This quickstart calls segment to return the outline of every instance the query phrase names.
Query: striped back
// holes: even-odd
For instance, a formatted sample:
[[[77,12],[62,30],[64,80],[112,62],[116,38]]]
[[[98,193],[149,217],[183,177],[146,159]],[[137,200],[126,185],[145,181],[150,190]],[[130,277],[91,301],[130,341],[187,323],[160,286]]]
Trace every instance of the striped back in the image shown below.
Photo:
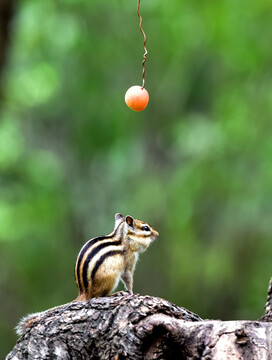
[[[116,236],[117,230],[111,234],[106,236],[97,237],[89,240],[82,248],[77,258],[75,270],[75,274],[76,280],[80,293],[86,293],[88,289],[89,278],[88,273],[92,273],[90,277],[93,280],[96,273],[107,257],[112,256],[118,253],[122,253],[121,238]]]

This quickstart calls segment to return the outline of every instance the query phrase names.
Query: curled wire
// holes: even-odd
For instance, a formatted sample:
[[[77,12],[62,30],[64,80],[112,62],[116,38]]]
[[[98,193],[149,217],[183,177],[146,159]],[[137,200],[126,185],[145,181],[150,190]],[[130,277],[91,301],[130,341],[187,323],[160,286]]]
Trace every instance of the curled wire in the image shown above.
[[[145,88],[145,67],[146,57],[148,52],[146,46],[146,35],[142,27],[142,18],[140,14],[140,0],[138,0],[137,13],[140,20],[140,25],[139,23],[140,30],[143,35],[144,39],[144,52],[145,50],[143,57],[144,58],[142,62],[143,67],[142,80],[143,78],[142,88]]]

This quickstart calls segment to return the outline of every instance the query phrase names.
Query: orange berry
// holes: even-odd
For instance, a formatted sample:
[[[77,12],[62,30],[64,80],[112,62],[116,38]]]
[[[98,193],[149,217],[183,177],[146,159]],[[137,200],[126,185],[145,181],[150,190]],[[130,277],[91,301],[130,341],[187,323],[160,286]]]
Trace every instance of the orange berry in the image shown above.
[[[149,95],[146,89],[141,87],[142,86],[131,86],[127,91],[125,95],[125,101],[129,108],[130,108],[135,111],[141,111],[145,109],[149,101]]]

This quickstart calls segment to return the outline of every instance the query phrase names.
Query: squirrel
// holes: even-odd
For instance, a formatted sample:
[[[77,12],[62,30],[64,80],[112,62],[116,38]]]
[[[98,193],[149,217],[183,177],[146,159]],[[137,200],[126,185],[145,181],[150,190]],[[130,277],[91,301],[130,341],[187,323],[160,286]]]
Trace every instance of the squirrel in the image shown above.
[[[133,282],[133,275],[139,252],[142,252],[158,237],[159,233],[145,222],[135,219],[129,215],[125,217],[121,214],[117,213],[115,216],[115,224],[113,232],[108,235],[91,239],[83,246],[78,255],[75,268],[75,276],[77,285],[79,290],[79,294],[76,301],[87,300],[94,297],[108,296],[116,287],[120,279],[122,280],[129,294],[132,294]]]
[[[108,296],[116,287],[121,278],[129,294],[133,294],[133,275],[138,258],[138,254],[143,251],[159,236],[158,232],[145,222],[135,219],[129,215],[125,217],[118,212],[115,216],[115,224],[113,232],[108,235],[90,239],[82,248],[79,253],[76,261],[75,272],[76,281],[79,291],[78,297],[73,302],[83,301],[96,297]],[[16,327],[16,331],[19,336],[23,334],[46,312],[41,312],[28,315],[22,319]]]

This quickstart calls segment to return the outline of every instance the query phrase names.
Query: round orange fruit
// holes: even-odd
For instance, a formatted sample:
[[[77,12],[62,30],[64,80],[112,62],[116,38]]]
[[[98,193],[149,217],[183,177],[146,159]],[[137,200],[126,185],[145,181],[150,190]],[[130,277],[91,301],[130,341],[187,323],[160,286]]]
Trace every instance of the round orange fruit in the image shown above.
[[[127,91],[125,95],[125,101],[129,108],[130,108],[135,111],[141,111],[145,109],[149,101],[149,95],[146,89],[140,86],[131,86]]]

